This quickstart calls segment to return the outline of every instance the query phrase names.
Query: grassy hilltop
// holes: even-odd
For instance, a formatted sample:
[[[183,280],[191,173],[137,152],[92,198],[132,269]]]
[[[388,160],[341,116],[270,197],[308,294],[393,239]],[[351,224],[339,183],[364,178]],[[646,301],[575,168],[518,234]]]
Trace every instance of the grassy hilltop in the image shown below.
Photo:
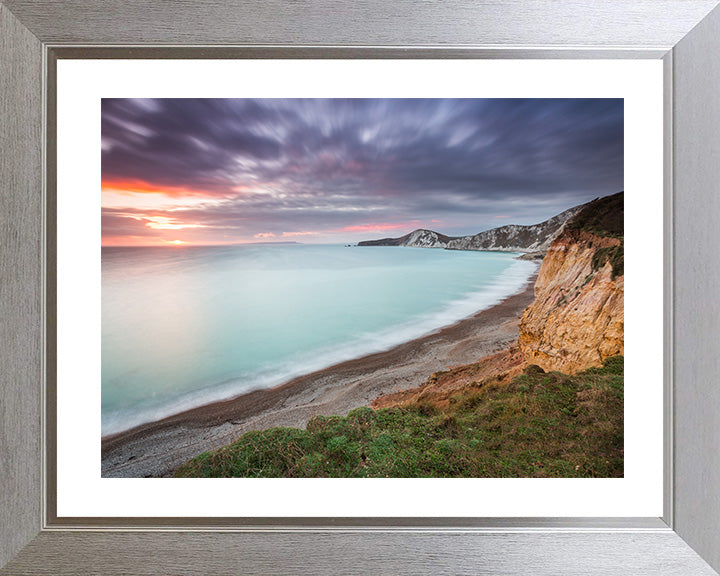
[[[246,433],[236,442],[219,450],[203,453],[178,469],[176,477],[619,477],[623,475],[623,357],[609,358],[602,367],[589,369],[572,376],[554,372],[546,373],[536,366],[529,366],[509,383],[500,376],[473,383],[439,403],[415,402],[400,407],[375,410],[365,407],[354,410],[346,416],[318,416],[309,421],[306,429],[278,428]]]

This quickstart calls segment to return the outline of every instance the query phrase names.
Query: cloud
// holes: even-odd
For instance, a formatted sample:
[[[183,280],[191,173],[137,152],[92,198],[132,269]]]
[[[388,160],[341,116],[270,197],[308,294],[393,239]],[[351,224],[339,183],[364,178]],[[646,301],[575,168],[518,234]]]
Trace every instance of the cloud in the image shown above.
[[[624,111],[622,99],[284,99],[102,99],[102,170],[104,190],[115,191],[112,205],[118,209],[118,190],[127,195],[127,208],[133,208],[133,191],[163,198],[164,205],[192,196],[209,202],[158,216],[203,227],[206,238],[220,234],[251,238],[256,235],[335,230],[357,233],[391,222],[428,224],[441,219],[448,234],[473,233],[496,224],[498,218],[525,224],[540,221],[568,207],[623,189]],[[117,221],[108,221],[108,226],[121,226]]]

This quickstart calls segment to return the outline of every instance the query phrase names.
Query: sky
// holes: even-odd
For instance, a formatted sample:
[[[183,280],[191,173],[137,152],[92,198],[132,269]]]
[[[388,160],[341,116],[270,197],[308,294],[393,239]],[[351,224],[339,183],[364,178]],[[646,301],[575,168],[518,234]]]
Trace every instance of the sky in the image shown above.
[[[570,207],[623,190],[624,108],[622,99],[142,99],[102,99],[102,245],[199,245],[265,242],[352,243],[361,240],[400,236],[419,228],[432,229],[450,236],[462,236],[508,224],[536,224]]]

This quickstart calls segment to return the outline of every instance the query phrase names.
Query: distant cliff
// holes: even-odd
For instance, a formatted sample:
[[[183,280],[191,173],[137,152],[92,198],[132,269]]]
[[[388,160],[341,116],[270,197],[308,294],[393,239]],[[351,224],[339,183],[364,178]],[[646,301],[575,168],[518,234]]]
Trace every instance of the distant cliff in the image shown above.
[[[523,252],[545,251],[556,237],[561,233],[567,221],[580,210],[581,205],[567,210],[541,223],[527,226],[517,225],[508,225],[486,231],[481,232],[473,236],[468,236],[455,239],[448,242],[447,248],[457,250],[481,250]]]
[[[544,369],[573,373],[602,363],[608,357],[624,354],[624,290],[623,193],[590,202],[568,225],[562,234],[552,242],[541,266],[535,286],[535,300],[525,311],[521,319],[518,344],[527,361]]]
[[[418,229],[404,236],[397,238],[387,238],[376,240],[358,242],[358,246],[402,246],[415,247],[438,248],[446,248],[450,242],[458,240],[458,238],[449,237],[431,230],[422,229]]]
[[[519,225],[508,225],[478,233],[472,236],[458,237],[450,237],[431,230],[419,229],[401,237],[359,242],[357,246],[398,246],[440,248],[455,250],[472,250],[495,251],[524,252],[542,252],[546,250],[554,239],[561,233],[569,219],[577,213],[583,206],[578,206],[565,211],[541,223],[527,226]]]

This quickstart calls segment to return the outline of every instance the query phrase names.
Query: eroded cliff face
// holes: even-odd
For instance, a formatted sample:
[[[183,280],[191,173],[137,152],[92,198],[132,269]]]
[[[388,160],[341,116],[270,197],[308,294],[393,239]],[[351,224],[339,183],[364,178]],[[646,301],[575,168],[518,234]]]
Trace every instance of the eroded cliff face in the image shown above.
[[[599,366],[607,357],[624,354],[624,279],[622,265],[622,242],[618,238],[599,236],[587,231],[566,229],[550,246],[541,266],[535,286],[535,301],[524,311],[520,324],[519,346],[527,361],[538,365],[547,371],[555,370],[571,374],[592,366]]]

